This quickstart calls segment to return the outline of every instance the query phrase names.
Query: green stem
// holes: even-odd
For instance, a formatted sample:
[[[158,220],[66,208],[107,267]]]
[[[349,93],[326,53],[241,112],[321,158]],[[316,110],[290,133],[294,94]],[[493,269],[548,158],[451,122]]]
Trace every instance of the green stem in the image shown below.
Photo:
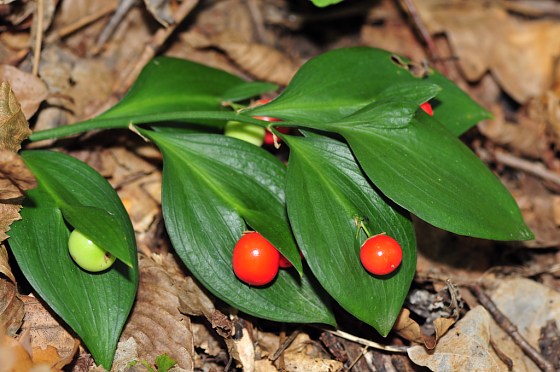
[[[354,215],[354,219],[356,226],[356,234],[355,238],[358,239],[360,229],[363,229],[366,234],[368,238],[372,236],[371,235],[369,231],[364,222],[365,220],[365,218],[361,217],[356,215],[355,217]]]
[[[83,133],[89,131],[103,129],[108,129],[127,128],[131,125],[154,123],[168,121],[191,120],[234,120],[264,127],[268,126],[267,122],[259,120],[232,112],[210,111],[180,111],[176,112],[171,112],[119,117],[109,117],[105,118],[102,116],[89,120],[56,128],[39,131],[32,134],[28,139],[34,142],[49,139],[55,139]]]

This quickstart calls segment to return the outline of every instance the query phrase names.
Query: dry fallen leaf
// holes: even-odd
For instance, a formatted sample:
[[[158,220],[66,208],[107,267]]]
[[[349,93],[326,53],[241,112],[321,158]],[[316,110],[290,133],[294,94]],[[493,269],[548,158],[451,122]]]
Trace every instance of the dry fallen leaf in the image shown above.
[[[21,109],[21,107],[15,95],[7,81],[3,81],[0,85],[0,149],[6,149],[17,153],[21,147],[21,142],[31,134],[28,123]]]
[[[20,328],[23,322],[24,314],[24,309],[23,302],[18,297],[14,283],[4,279],[0,278],[0,328],[5,329],[9,337],[10,336],[15,336],[16,333]],[[0,249],[5,249],[2,245]]]
[[[294,62],[283,53],[267,45],[256,43],[243,43],[231,38],[231,34],[228,33],[215,36],[211,40],[212,44],[222,50],[242,69],[257,79],[267,81],[284,86],[288,84],[293,76],[298,70],[299,64]]]
[[[423,334],[419,324],[410,317],[410,310],[403,308],[393,328],[394,331],[407,340],[422,344],[429,350],[431,350],[435,348],[438,341],[456,321],[452,318],[438,318],[434,320],[435,335],[431,336]]]
[[[157,356],[165,353],[177,361],[178,366],[187,370],[192,370],[194,362],[194,353],[193,336],[191,328],[190,319],[179,312],[179,300],[176,285],[170,274],[163,265],[159,265],[152,259],[141,256],[139,263],[140,276],[138,292],[135,305],[121,336],[120,340],[126,340],[132,337],[137,342],[138,357],[152,364]]]
[[[4,80],[10,83],[10,85],[21,106],[21,109],[26,119],[29,119],[37,110],[41,102],[47,98],[48,92],[45,83],[37,77],[29,73],[24,72],[17,68],[9,65],[0,65],[0,81]]]
[[[19,212],[24,195],[23,191],[36,187],[36,181],[33,175],[28,169],[21,158],[14,152],[4,149],[0,149],[0,242],[8,238],[6,233],[9,229],[12,222],[20,219]]]
[[[5,275],[9,280],[10,278],[11,282],[15,284],[16,282],[15,278],[11,270],[11,268],[9,264],[9,260],[8,253],[4,245],[0,243],[0,274]]]
[[[36,179],[26,166],[23,160],[14,152],[7,150],[0,150],[0,201],[12,201],[22,198],[24,195],[23,191],[37,187]]]
[[[408,349],[408,355],[415,364],[427,367],[433,371],[506,371],[507,369],[501,360],[497,357],[490,344],[491,335],[490,330],[491,317],[483,307],[479,306],[470,311],[445,335],[439,341],[435,350],[429,352],[422,346],[414,346]]]
[[[32,349],[45,349],[51,346],[60,356],[57,362],[71,360],[77,351],[77,339],[74,338],[44,306],[42,302],[36,298],[31,296],[20,296],[25,306],[25,316],[22,331],[30,335],[30,345]]]
[[[539,351],[539,341],[541,329],[546,326],[548,321],[560,319],[560,293],[532,280],[521,278],[502,278],[491,283],[488,293],[498,308],[518,329],[520,333],[530,345]],[[490,329],[494,339],[504,353],[513,359],[517,371],[531,371],[538,370],[537,366],[519,349],[496,323],[492,323]]]
[[[510,14],[497,2],[490,4],[484,1],[463,1],[432,0],[417,2],[419,12],[431,34],[446,33],[455,53],[459,59],[459,64],[468,81],[478,81],[485,72],[490,71],[505,91],[517,101],[523,104],[528,98],[542,95],[550,85],[560,48],[560,23],[549,20],[533,20],[518,18]]]

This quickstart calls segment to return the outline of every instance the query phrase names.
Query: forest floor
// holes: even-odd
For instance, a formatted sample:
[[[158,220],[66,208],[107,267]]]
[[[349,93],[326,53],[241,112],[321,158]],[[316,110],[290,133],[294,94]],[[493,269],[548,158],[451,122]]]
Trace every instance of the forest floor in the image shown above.
[[[100,132],[57,142],[24,143],[23,148],[54,148],[66,152],[88,163],[107,179],[118,192],[131,217],[141,258],[139,296],[121,338],[112,370],[148,370],[145,364],[129,365],[135,359],[153,366],[156,355],[167,354],[178,362],[172,370],[323,371],[513,370],[517,371],[560,370],[560,332],[556,324],[560,317],[560,54],[560,3],[554,0],[528,1],[347,0],[333,6],[318,8],[308,1],[266,0],[146,0],[142,2],[108,0],[36,1],[24,0],[0,4],[0,75],[10,83],[34,131],[75,123],[98,114],[115,104],[131,86],[143,66],[155,55],[175,56],[219,68],[249,80],[256,79],[285,86],[305,60],[335,48],[365,46],[385,49],[439,70],[494,115],[460,137],[510,189],[536,239],[524,242],[501,242],[461,237],[415,220],[418,243],[417,271],[404,306],[410,313],[406,330],[384,338],[339,309],[339,330],[270,322],[237,313],[200,289],[176,256],[164,231],[161,209],[161,157],[153,147],[124,131],[107,137]],[[35,370],[101,370],[74,334],[36,298],[7,248],[0,255],[1,318],[9,333],[0,344],[0,360],[16,353],[20,344],[34,359]],[[198,316],[180,313],[175,305],[176,323],[159,322],[158,311],[179,302],[178,283],[183,283],[200,303]],[[191,352],[169,335],[179,331],[191,336]],[[451,328],[442,335],[433,333],[445,318]],[[205,312],[207,302],[219,309],[220,319]],[[163,292],[172,297],[163,299],[154,294]],[[0,371],[11,370],[0,362]]]

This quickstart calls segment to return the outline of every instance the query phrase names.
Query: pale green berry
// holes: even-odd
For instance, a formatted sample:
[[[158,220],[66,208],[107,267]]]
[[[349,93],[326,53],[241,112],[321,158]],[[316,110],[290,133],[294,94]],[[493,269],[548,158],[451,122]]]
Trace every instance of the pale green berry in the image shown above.
[[[224,134],[227,136],[237,138],[245,141],[260,147],[263,143],[266,131],[265,128],[255,125],[251,124],[243,123],[235,121],[228,121],[225,126],[224,130]]]
[[[98,246],[80,232],[78,230],[74,230],[70,235],[68,243],[69,252],[75,263],[83,269],[92,272],[99,272],[107,269],[112,266],[116,259],[117,258]]]

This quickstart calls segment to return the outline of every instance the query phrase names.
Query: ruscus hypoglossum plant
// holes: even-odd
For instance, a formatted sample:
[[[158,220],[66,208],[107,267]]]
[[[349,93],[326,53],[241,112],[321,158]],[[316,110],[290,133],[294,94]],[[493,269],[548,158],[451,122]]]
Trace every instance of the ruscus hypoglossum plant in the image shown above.
[[[279,88],[267,83],[246,81],[229,73],[185,60],[158,56],[145,67],[134,85],[116,106],[88,121],[31,134],[31,141],[58,138],[91,130],[134,127],[131,135],[139,134],[159,148],[163,157],[162,206],[164,223],[175,251],[198,281],[224,302],[246,313],[279,322],[337,324],[331,306],[336,303],[357,318],[387,336],[400,310],[416,270],[416,243],[411,214],[437,227],[458,234],[494,240],[524,240],[533,238],[512,196],[496,177],[457,137],[490,114],[440,73],[429,69],[424,76],[415,76],[407,67],[406,59],[378,49],[359,47],[334,50],[309,60],[275,99],[260,106],[251,103]],[[13,224],[9,243],[17,262],[39,296],[82,338],[97,362],[108,368],[112,362],[115,346],[135,296],[138,273],[133,228],[119,198],[106,181],[89,166],[65,154],[43,150],[25,150],[21,155],[40,185],[28,193],[21,220]],[[234,247],[246,231],[257,231],[293,266],[279,271],[268,285],[249,285],[237,278],[231,264]],[[402,260],[391,274],[379,276],[366,271],[360,260],[360,249],[368,237],[365,231],[392,237],[402,249]],[[78,229],[94,243],[118,259],[113,266],[97,274],[84,271],[73,262],[66,248],[71,230]],[[262,147],[222,134],[227,122],[243,123],[272,131],[290,150],[287,165]],[[434,110],[431,117],[420,106],[427,101]],[[277,126],[290,128],[289,134],[275,130]],[[274,118],[279,121],[264,121],[258,117]]]

